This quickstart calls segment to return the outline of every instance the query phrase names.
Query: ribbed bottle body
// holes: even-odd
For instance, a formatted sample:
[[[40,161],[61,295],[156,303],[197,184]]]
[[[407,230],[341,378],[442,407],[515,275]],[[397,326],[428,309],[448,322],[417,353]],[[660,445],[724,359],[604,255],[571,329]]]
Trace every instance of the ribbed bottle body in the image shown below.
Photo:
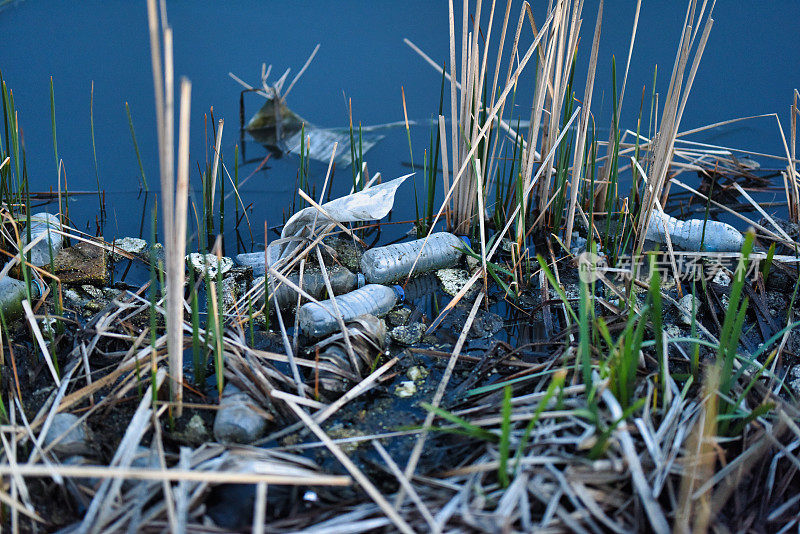
[[[369,284],[361,288],[346,294],[335,297],[338,308],[345,323],[361,315],[369,314],[380,317],[389,312],[395,305],[398,299],[398,293],[394,288],[375,284]],[[318,338],[334,332],[339,326],[332,301],[329,299],[318,303],[309,302],[301,306],[299,313],[299,326],[304,334],[313,338]]]
[[[457,236],[446,232],[439,232],[430,235],[426,244],[424,239],[378,247],[368,250],[362,255],[361,268],[368,283],[387,284],[396,282],[407,276],[414,266],[414,275],[452,266],[459,260],[462,254],[461,249],[465,243]],[[413,265],[419,255],[419,260]]]

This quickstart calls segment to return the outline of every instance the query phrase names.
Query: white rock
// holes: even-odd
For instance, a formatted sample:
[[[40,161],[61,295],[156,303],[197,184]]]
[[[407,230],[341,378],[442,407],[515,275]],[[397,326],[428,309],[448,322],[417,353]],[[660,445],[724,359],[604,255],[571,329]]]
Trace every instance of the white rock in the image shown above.
[[[132,255],[140,256],[144,254],[149,244],[144,239],[129,237],[123,237],[125,238],[120,238],[113,241],[113,248]],[[125,257],[120,254],[114,253],[113,256],[113,261],[119,261]]]
[[[417,391],[417,386],[413,380],[406,381],[402,381],[395,389],[395,395],[401,398],[407,398],[413,396]]]
[[[233,260],[228,257],[221,257],[219,260],[215,254],[209,254],[191,253],[186,256],[187,263],[199,274],[206,274],[212,279],[216,279],[218,270],[220,270],[223,275],[229,271],[233,266]],[[208,269],[207,274],[206,269]]]

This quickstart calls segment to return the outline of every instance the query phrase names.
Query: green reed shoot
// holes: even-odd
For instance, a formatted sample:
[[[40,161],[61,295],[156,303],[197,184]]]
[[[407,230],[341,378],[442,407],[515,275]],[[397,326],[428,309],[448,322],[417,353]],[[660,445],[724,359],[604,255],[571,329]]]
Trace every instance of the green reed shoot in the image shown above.
[[[192,358],[195,382],[196,386],[203,390],[205,384],[206,366],[205,347],[201,344],[200,337],[200,321],[199,316],[200,312],[199,307],[197,286],[195,278],[195,270],[190,267],[189,272],[190,299],[191,307],[192,341]]]
[[[101,192],[99,173],[99,167],[96,152],[95,134],[94,123],[93,103],[94,85],[92,80],[90,94],[90,126],[92,146],[96,180],[98,198],[101,215],[101,217],[105,217],[105,208]]]
[[[510,451],[511,410],[512,411],[511,401],[513,390],[511,386],[504,387],[504,394],[501,411],[501,431],[499,445],[499,455],[498,478],[501,488],[507,488],[509,484],[509,479],[507,467]]]
[[[134,148],[140,172],[141,184],[145,191],[149,191],[149,187],[143,166],[136,136],[133,122],[128,103],[126,100],[125,106],[128,123]]]

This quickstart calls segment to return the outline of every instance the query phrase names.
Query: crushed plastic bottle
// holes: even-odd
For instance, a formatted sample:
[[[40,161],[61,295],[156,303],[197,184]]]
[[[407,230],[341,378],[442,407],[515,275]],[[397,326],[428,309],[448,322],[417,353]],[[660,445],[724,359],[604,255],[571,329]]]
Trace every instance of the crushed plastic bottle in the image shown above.
[[[718,221],[694,219],[683,221],[660,212],[654,211],[647,226],[646,239],[662,244],[666,244],[666,235],[668,234],[672,244],[688,251],[701,251],[701,246],[705,251],[714,252],[739,252],[744,244],[744,236],[731,225]]]
[[[336,266],[327,270],[329,279],[334,295],[342,295],[365,285],[365,278],[361,273],[355,274],[345,268]],[[317,300],[323,298],[328,294],[323,274],[319,269],[304,271],[302,289]],[[294,307],[297,303],[297,292],[286,284],[280,284],[276,281],[275,299],[282,309]],[[300,286],[300,277],[298,272],[286,277],[295,285]],[[258,303],[263,304],[263,301]]]
[[[389,287],[376,284],[370,284],[346,294],[335,297],[338,308],[345,323],[363,315],[373,315],[377,317],[382,317],[392,309],[398,301],[402,301],[404,297],[403,290],[398,286]],[[308,302],[299,309],[299,325],[303,333],[312,338],[319,338],[331,333],[339,328],[339,324],[334,314],[335,310],[331,299],[318,303]]]
[[[28,298],[25,283],[5,275],[0,281],[0,309],[6,319],[20,316],[23,312],[22,301]],[[32,282],[31,287],[32,294],[30,298],[38,298],[42,292],[37,282]]]
[[[373,248],[363,253],[360,265],[368,283],[387,284],[397,282],[409,274],[413,266],[415,275],[451,266],[457,263],[462,255],[461,249],[465,243],[461,238],[446,232],[438,232],[430,235],[426,244],[424,239],[419,239],[414,241]]]
[[[58,216],[44,212],[31,215],[31,224],[30,231],[31,241],[27,240],[28,231],[23,231],[23,245],[25,246],[30,242],[34,242],[43,234],[43,236],[30,250],[30,262],[37,267],[48,265],[62,247],[63,243],[63,238],[61,234],[51,230],[60,230],[60,222]]]

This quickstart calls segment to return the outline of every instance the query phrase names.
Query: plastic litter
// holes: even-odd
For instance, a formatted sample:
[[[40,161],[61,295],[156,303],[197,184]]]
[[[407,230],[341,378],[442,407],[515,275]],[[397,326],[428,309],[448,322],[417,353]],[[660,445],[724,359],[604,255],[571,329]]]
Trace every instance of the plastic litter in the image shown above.
[[[389,287],[375,284],[370,284],[347,294],[335,297],[336,303],[345,323],[353,320],[362,315],[373,315],[377,317],[382,317],[392,309],[396,303],[403,300],[403,290],[398,286]],[[299,325],[303,333],[312,338],[319,338],[331,333],[339,328],[339,324],[334,314],[334,307],[330,299],[318,303],[308,302],[299,309]]]
[[[328,268],[328,276],[334,295],[342,295],[365,285],[365,278],[361,273],[355,274],[345,268],[337,266]],[[298,272],[286,277],[292,282],[314,298],[319,300],[327,295],[327,289],[321,270],[308,270],[304,271],[302,287],[300,284],[300,277]],[[275,291],[274,300],[282,309],[292,309],[297,303],[297,292],[286,284],[279,284]],[[262,295],[257,304],[260,306],[264,303]]]
[[[49,265],[51,261],[56,255],[63,245],[63,237],[61,234],[50,230],[60,230],[60,222],[58,216],[44,212],[31,215],[30,241],[27,240],[27,231],[23,232],[23,244],[25,247],[29,243],[35,243],[30,250],[30,263],[38,267]]]
[[[446,232],[438,232],[430,235],[425,244],[425,239],[419,239],[414,241],[373,248],[364,253],[361,260],[361,269],[367,281],[371,283],[384,284],[396,282],[409,275],[413,266],[415,275],[452,266],[458,262],[462,255],[461,249],[465,243],[461,238]]]
[[[706,221],[698,219],[683,221],[660,212],[654,211],[651,216],[646,233],[646,239],[662,244],[666,244],[666,235],[668,234],[673,245],[689,251],[701,251],[701,245],[705,251],[714,252],[739,252],[744,244],[744,236],[731,225],[718,221]]]
[[[6,319],[19,317],[23,312],[22,301],[28,298],[25,283],[5,275],[0,281],[0,309]],[[31,283],[31,290],[32,293],[31,298],[38,298],[41,294],[41,290],[37,283]]]

